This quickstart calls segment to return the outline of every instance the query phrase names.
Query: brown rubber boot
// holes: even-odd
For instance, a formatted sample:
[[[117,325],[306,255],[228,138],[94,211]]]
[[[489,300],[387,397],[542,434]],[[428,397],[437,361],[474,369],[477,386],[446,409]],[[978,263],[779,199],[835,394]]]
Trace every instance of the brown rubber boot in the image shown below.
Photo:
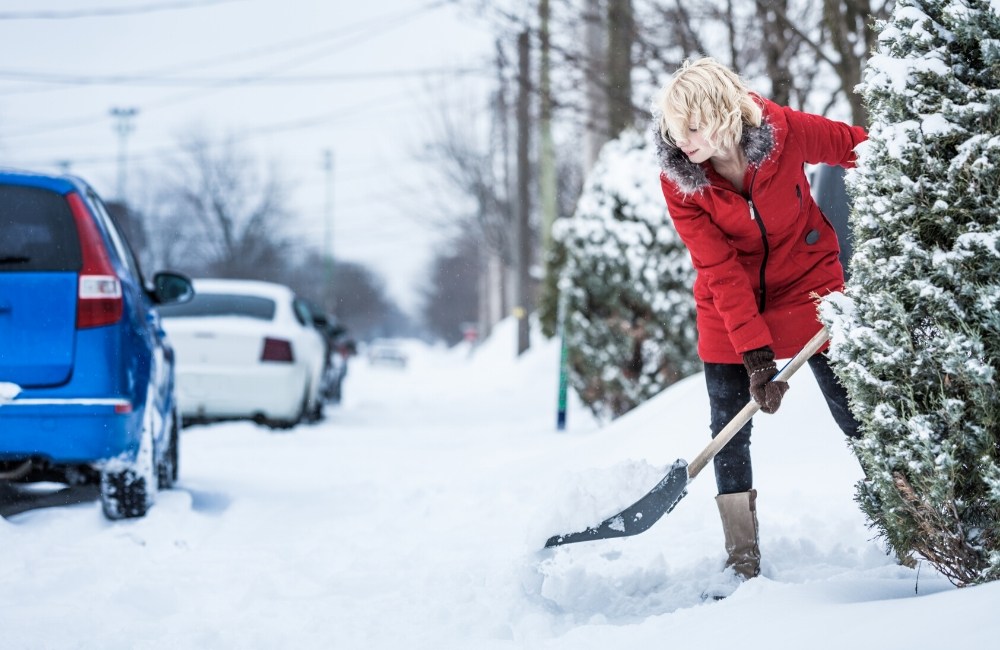
[[[756,489],[747,492],[717,495],[716,499],[722,522],[725,538],[725,545],[728,555],[725,567],[732,567],[738,576],[745,580],[757,576],[760,571],[760,554],[758,542],[758,525],[756,513]]]

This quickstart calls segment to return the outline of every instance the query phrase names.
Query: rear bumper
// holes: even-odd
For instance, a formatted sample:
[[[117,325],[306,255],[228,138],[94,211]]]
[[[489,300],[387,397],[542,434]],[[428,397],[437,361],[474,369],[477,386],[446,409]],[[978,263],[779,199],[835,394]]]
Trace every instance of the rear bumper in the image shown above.
[[[31,458],[43,458],[54,464],[96,463],[125,455],[134,456],[139,446],[139,414],[131,410],[131,403],[125,399],[111,398],[60,399],[50,398],[18,399],[0,404],[0,460],[17,460]]]
[[[176,370],[176,384],[178,405],[183,418],[251,418],[259,415],[274,420],[294,420],[302,409],[304,391],[308,380],[306,369],[300,366],[275,364],[241,368],[203,367],[190,367],[178,366]]]

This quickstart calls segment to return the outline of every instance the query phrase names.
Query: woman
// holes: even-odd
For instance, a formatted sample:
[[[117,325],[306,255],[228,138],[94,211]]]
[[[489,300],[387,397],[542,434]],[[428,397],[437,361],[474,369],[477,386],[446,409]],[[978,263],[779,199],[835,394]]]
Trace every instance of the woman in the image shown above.
[[[867,138],[864,129],[780,106],[749,91],[736,74],[709,57],[680,68],[659,94],[656,106],[661,185],[673,224],[688,248],[697,274],[694,286],[699,337],[699,355],[704,363],[714,438],[752,397],[765,413],[775,413],[789,384],[769,381],[777,371],[774,359],[793,357],[819,329],[815,298],[843,288],[844,278],[835,231],[814,202],[804,170],[805,163],[823,163],[853,167],[855,146]],[[758,531],[749,446],[752,422],[748,422],[713,460],[729,566],[744,580],[760,574]],[[847,436],[857,437],[857,424],[848,408],[846,393],[832,372],[823,353],[808,360],[835,420]]]

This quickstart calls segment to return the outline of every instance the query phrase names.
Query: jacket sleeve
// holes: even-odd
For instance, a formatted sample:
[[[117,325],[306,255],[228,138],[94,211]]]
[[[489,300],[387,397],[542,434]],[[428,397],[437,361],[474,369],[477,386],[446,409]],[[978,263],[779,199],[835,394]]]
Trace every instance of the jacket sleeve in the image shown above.
[[[711,295],[714,306],[719,313],[729,334],[730,340],[736,352],[741,354],[745,351],[773,344],[773,340],[765,322],[758,310],[756,295],[734,249],[726,236],[712,220],[706,211],[681,195],[675,187],[661,175],[661,185],[670,216],[679,235],[689,250],[693,265],[698,275],[698,282],[704,283]]]
[[[789,126],[789,131],[800,149],[805,162],[812,164],[822,163],[850,168],[854,167],[856,159],[855,147],[868,138],[867,134],[862,127],[849,125],[843,122],[836,121],[817,115],[798,111],[784,106],[782,110]]]

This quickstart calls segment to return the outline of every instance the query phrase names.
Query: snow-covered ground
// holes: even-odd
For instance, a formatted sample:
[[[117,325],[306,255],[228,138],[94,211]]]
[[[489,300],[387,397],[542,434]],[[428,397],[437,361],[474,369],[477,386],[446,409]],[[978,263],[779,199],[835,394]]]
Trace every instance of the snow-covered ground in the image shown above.
[[[575,649],[685,647],[751,650],[875,648],[993,647],[1000,636],[1000,583],[956,590],[926,563],[916,570],[901,567],[883,553],[853,501],[853,484],[860,475],[806,368],[798,374],[779,414],[755,418],[754,451],[764,572],[723,601],[702,601],[703,591],[718,582],[724,554],[711,468],[700,474],[676,509],[641,536],[540,550],[549,535],[579,530],[627,506],[656,483],[675,459],[692,459],[707,443],[707,401],[699,374],[603,429],[572,399],[568,430],[554,430],[558,347],[537,337],[532,352],[514,359],[514,329],[507,323],[477,350],[412,347],[407,369],[370,367],[358,357],[345,383],[345,401],[320,424],[277,433],[245,422],[196,427],[183,432],[180,488],[163,494],[144,520],[113,523],[104,520],[97,502],[33,509],[0,520],[0,643],[3,649],[275,648],[412,649],[548,648]]]

